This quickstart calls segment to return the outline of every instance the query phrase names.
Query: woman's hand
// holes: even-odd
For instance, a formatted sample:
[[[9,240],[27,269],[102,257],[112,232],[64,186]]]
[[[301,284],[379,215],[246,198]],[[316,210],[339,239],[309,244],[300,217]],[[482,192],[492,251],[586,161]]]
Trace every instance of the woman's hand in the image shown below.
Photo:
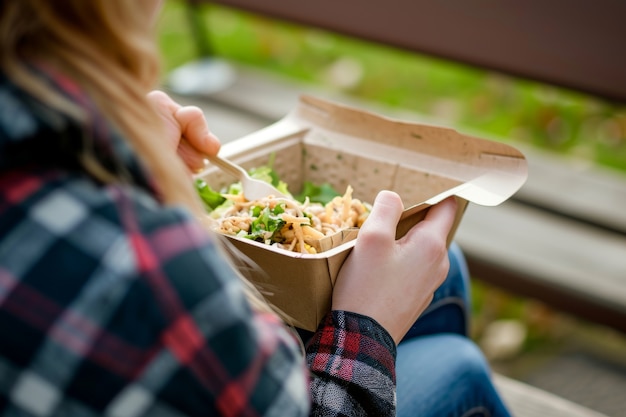
[[[211,156],[217,154],[221,145],[218,138],[210,132],[202,110],[195,106],[181,106],[173,100],[165,93],[161,91],[153,91],[148,94],[148,98],[164,122],[166,135],[173,150],[177,152],[192,172],[204,168],[204,161],[207,155]]]
[[[388,331],[397,344],[415,321],[430,303],[434,292],[441,285],[447,274],[449,266],[446,242],[456,214],[456,202],[452,197],[430,208],[426,217],[399,240],[395,240],[395,231],[403,209],[400,197],[395,193],[383,190],[376,198],[372,211],[360,230],[354,249],[340,270],[333,293],[332,309],[349,311],[365,315],[374,319]]]

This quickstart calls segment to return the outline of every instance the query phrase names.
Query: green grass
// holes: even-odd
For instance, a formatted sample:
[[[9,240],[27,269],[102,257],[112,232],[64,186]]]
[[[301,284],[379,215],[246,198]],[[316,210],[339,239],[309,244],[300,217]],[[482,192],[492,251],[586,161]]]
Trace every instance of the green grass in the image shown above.
[[[213,53],[228,59],[302,81],[367,99],[433,116],[450,125],[484,133],[490,136],[529,143],[547,150],[584,159],[626,172],[626,106],[618,106],[584,95],[533,82],[516,79],[486,71],[307,28],[292,25],[216,6],[202,6],[199,17],[207,28]],[[162,15],[159,34],[166,72],[197,57],[182,1],[168,0]]]

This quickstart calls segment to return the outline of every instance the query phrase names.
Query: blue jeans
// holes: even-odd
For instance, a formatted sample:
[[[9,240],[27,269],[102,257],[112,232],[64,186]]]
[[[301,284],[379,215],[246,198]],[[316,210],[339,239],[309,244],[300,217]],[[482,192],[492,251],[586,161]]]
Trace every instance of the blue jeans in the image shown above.
[[[417,416],[430,417],[511,416],[492,383],[489,366],[479,349],[468,337],[468,322],[470,305],[469,276],[465,259],[459,247],[453,243],[449,251],[450,270],[444,283],[435,293],[432,303],[416,322],[398,346],[396,367],[397,371],[397,417]]]

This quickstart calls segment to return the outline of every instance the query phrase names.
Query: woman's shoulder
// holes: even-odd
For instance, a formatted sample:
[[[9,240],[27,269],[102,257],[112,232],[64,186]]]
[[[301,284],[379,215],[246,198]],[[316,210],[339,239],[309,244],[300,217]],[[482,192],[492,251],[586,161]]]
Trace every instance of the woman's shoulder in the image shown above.
[[[157,267],[155,263],[177,269],[173,264],[180,263],[180,269],[188,270],[191,264],[197,264],[200,257],[206,270],[208,254],[216,250],[213,237],[182,207],[164,206],[142,188],[125,185],[101,185],[82,175],[50,170],[23,170],[0,173],[0,202],[4,203],[0,208],[0,245],[10,239],[13,245],[28,247],[34,241],[47,241],[48,251],[53,246],[58,246],[66,252],[73,252],[74,259],[97,263],[120,274],[140,274],[149,268]],[[22,230],[30,230],[27,235]],[[32,259],[33,263],[42,259]]]

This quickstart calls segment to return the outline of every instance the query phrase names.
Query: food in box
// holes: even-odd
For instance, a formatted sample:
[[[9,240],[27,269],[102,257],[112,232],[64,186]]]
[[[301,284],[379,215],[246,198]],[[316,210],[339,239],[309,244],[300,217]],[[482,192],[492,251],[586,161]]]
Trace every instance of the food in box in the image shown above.
[[[248,169],[267,165],[272,158],[272,167],[293,193],[298,193],[306,180],[315,184],[330,183],[337,191],[352,186],[354,197],[366,202],[373,202],[378,192],[384,189],[398,192],[406,208],[396,233],[399,238],[424,216],[426,208],[450,196],[455,196],[459,202],[456,222],[449,237],[451,241],[469,202],[490,206],[500,204],[516,192],[527,179],[527,164],[523,154],[510,145],[469,136],[448,128],[391,119],[365,111],[309,96],[303,96],[293,110],[277,123],[223,146],[220,154]],[[295,326],[313,331],[329,309],[333,285],[341,266],[353,247],[358,230],[348,229],[322,240],[317,254],[290,252],[244,238],[229,237],[233,245],[260,267],[241,272],[266,291],[268,300],[294,320]],[[215,190],[223,189],[235,180],[214,166],[200,175]]]

